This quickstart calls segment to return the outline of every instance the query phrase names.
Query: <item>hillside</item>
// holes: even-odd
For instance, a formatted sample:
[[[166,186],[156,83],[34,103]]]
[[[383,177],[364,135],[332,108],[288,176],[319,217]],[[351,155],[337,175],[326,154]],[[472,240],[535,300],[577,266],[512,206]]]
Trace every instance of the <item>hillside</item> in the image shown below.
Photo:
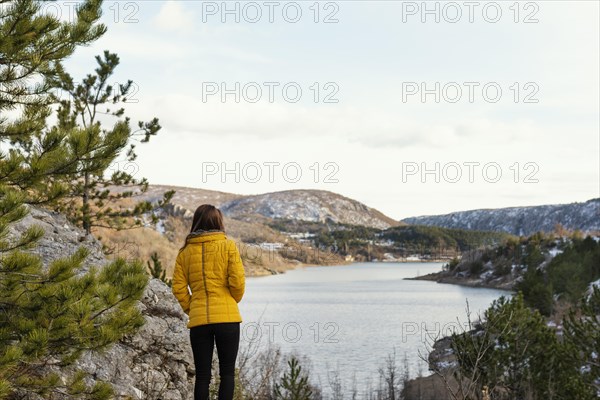
[[[151,184],[142,198],[151,201],[156,201],[160,199],[163,193],[169,190],[176,190],[172,203],[180,206],[192,211],[201,204],[210,203],[220,208],[223,203],[245,196],[236,194],[210,190],[177,186],[165,185],[157,185]]]
[[[204,202],[211,202],[221,208],[226,217],[226,230],[243,244],[279,248],[271,253],[276,257],[266,271],[287,269],[284,263],[291,257],[297,262],[313,264],[340,264],[346,261],[388,261],[414,259],[431,260],[448,259],[468,249],[500,243],[511,235],[494,232],[480,232],[432,227],[409,226],[396,222],[380,212],[352,199],[328,191],[308,190],[294,190],[246,196],[197,189],[160,186],[151,186],[150,192],[157,200],[165,190],[177,190],[172,203],[166,210],[166,235],[176,236],[175,242],[181,243],[195,207]],[[255,260],[249,259],[250,274],[260,274],[266,270],[260,265],[252,265]]]
[[[447,260],[459,255],[463,252],[472,249],[500,244],[513,236],[504,233],[496,232],[485,232],[422,226],[397,226],[384,229],[380,229],[356,225],[310,222],[287,219],[276,219],[266,223],[272,228],[296,238],[300,241],[322,249],[330,249],[339,254],[350,257],[357,261],[424,261]]]
[[[176,190],[171,203],[159,214],[160,220],[158,224],[153,224],[148,221],[145,226],[137,229],[120,231],[98,228],[94,231],[94,235],[101,240],[110,257],[124,255],[149,260],[152,253],[156,252],[169,278],[172,274],[173,264],[178,250],[182,245],[191,225],[194,209],[207,202],[223,209],[223,204],[236,199],[250,197],[229,193],[202,189],[163,185],[149,185],[147,192],[135,198],[136,201],[146,200],[152,202],[158,201],[166,191]],[[316,250],[306,243],[302,243],[267,225],[272,219],[258,214],[242,217],[231,217],[225,212],[225,225],[227,235],[237,242],[248,276],[258,276],[284,272],[301,264],[312,264],[321,265],[342,264],[346,261],[340,255]],[[127,207],[133,206],[130,198],[122,202]]]
[[[161,185],[150,185],[148,191],[135,199],[157,202],[167,190],[175,190],[175,194],[170,204],[161,212],[159,224],[148,223],[142,228],[117,232],[113,230],[98,228],[94,233],[104,244],[107,251],[115,256],[124,255],[149,260],[152,253],[156,251],[169,277],[172,273],[173,261],[189,230],[195,207],[205,203],[213,204],[222,209],[225,215],[226,234],[237,242],[249,276],[263,275],[283,272],[302,264],[330,265],[345,263],[345,255],[323,248],[317,250],[312,242],[299,240],[288,232],[275,228],[274,223],[282,215],[296,217],[297,222],[303,220],[325,227],[327,223],[334,221],[352,222],[375,227],[389,227],[400,223],[359,202],[331,192],[311,190],[300,190],[272,193],[256,196],[247,196],[203,189]],[[124,206],[132,206],[131,201],[125,201]]]
[[[254,220],[258,219],[264,221],[263,217],[270,219],[294,219],[302,221],[319,222],[328,222],[366,226],[382,229],[403,224],[360,202],[329,191],[317,190],[291,190],[254,195],[242,195],[202,189],[164,185],[149,185],[149,190],[140,198],[151,201],[156,201],[162,197],[162,193],[168,190],[175,190],[175,195],[172,200],[173,205],[193,212],[197,206],[206,203],[212,204],[220,208],[226,216],[239,220]]]
[[[226,215],[233,218],[240,218],[246,216],[259,215],[274,219],[293,219],[297,220],[323,223],[327,222],[358,225],[382,229],[398,225],[398,222],[380,212],[357,201],[329,191],[313,190],[289,190],[252,196],[246,196],[233,199],[222,204],[221,208]]]
[[[600,218],[596,218],[600,200],[561,206],[517,207],[493,210],[473,210],[438,216],[410,218],[398,223],[380,212],[357,201],[328,191],[310,190],[293,190],[249,196],[201,189],[151,184],[142,198],[155,202],[168,190],[176,191],[171,203],[162,211],[158,225],[148,224],[144,228],[119,232],[99,229],[96,233],[113,253],[131,252],[133,256],[148,260],[153,252],[157,252],[170,277],[173,261],[189,229],[195,208],[202,203],[213,203],[224,211],[227,234],[238,242],[249,276],[279,273],[301,264],[336,265],[351,261],[416,261],[449,260],[469,250],[498,245],[511,238],[511,232],[527,233],[542,228],[553,230],[558,223],[568,228],[575,227],[591,229],[596,226],[600,231]],[[441,226],[434,225],[437,220],[443,222]]]
[[[420,216],[403,219],[402,222],[409,224],[433,226],[462,229],[505,232],[515,235],[527,236],[539,231],[552,232],[558,224],[569,230],[580,230],[584,232],[600,231],[600,198],[580,203],[518,207],[514,207],[495,209],[480,209],[456,212],[442,215]]]
[[[420,280],[431,280],[441,283],[448,283],[479,287],[488,287],[509,290],[520,290],[524,292],[527,300],[532,286],[537,301],[541,296],[546,303],[561,296],[570,301],[575,302],[588,290],[591,284],[600,278],[600,236],[588,236],[584,238],[578,234],[563,236],[538,233],[529,237],[512,238],[497,246],[472,250],[462,254],[461,258],[450,261],[442,271],[414,278]],[[536,304],[536,308],[549,312]]]

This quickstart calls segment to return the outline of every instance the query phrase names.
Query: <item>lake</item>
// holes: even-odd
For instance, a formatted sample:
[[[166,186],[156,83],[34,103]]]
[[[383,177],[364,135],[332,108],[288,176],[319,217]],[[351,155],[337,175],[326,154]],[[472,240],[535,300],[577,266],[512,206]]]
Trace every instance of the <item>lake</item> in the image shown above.
[[[467,300],[474,319],[496,299],[510,292],[491,289],[466,287],[425,281],[405,280],[414,277],[441,270],[443,263],[357,263],[343,266],[306,267],[267,277],[247,278],[245,295],[240,305],[243,321],[242,326],[241,349],[253,343],[263,347],[269,344],[278,345],[285,352],[295,352],[309,358],[311,375],[325,390],[328,386],[328,372],[338,371],[346,390],[354,376],[360,389],[369,378],[376,386],[378,368],[384,365],[387,356],[395,353],[399,367],[403,366],[405,356],[408,361],[410,377],[416,377],[420,369],[427,376],[427,363],[420,359],[419,353],[426,357],[437,334],[449,334],[467,323]]]

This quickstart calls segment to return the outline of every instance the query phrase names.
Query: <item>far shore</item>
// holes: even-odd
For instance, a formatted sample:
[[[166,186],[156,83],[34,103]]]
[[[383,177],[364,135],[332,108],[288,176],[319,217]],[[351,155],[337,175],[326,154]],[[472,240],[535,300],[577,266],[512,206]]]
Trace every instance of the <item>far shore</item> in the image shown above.
[[[501,290],[509,292],[514,292],[513,286],[512,282],[495,283],[491,282],[484,282],[478,279],[470,279],[460,278],[443,274],[443,270],[439,272],[428,274],[411,278],[404,278],[407,280],[415,280],[434,281],[441,284],[450,284],[468,287],[481,288],[485,288]]]
[[[362,261],[350,261],[333,264],[307,264],[299,262],[295,265],[287,265],[280,268],[275,268],[262,267],[261,272],[263,273],[247,275],[248,278],[258,278],[268,276],[283,274],[288,271],[306,267],[332,267],[343,266],[360,263],[371,263],[375,264],[384,263],[382,264],[393,263],[409,264],[416,263],[439,263],[448,262],[449,260],[446,259],[442,260],[400,260]],[[418,279],[416,278],[406,278],[409,279]]]
[[[478,279],[468,279],[445,275],[443,271],[432,273],[409,278],[403,278],[406,280],[416,280],[431,281],[442,284],[449,284],[462,286],[466,287],[494,289],[509,292],[514,292],[513,286],[513,282],[503,282],[499,283],[489,282],[484,282]],[[306,267],[331,267],[344,266],[359,263],[399,263],[403,264],[416,263],[436,263],[445,262],[448,260],[433,261],[425,260],[419,261],[355,261],[338,264],[325,265],[321,264],[309,264],[299,263],[294,266],[289,266],[284,269],[276,269],[263,267],[264,273],[258,274],[248,275],[247,278],[259,278],[267,276],[278,275],[283,274],[288,271]]]

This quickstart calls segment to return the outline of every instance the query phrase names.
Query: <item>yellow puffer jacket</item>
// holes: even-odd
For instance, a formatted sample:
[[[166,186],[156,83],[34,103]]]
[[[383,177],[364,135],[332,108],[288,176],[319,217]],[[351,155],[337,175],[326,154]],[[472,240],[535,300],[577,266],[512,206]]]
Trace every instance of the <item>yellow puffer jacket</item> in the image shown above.
[[[242,322],[237,303],[241,302],[245,289],[245,276],[240,254],[234,241],[227,238],[223,231],[212,232],[208,231],[187,239],[187,245],[178,253],[175,266],[172,284],[172,290],[184,311],[189,317],[188,328],[199,325],[226,322]],[[188,285],[191,290],[191,296],[188,290]]]

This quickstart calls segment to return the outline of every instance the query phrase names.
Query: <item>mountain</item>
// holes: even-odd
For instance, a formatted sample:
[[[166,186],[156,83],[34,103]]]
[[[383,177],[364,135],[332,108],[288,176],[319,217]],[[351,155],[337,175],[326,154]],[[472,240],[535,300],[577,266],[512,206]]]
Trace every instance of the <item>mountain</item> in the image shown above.
[[[401,220],[407,224],[423,225],[461,229],[489,231],[498,231],[523,236],[530,235],[538,231],[549,232],[553,231],[558,223],[568,230],[580,230],[584,232],[600,231],[600,197],[582,203],[578,202],[567,204],[548,205],[491,209],[481,209],[457,212],[441,215],[411,217]]]
[[[119,232],[105,231],[97,232],[105,245],[115,253],[132,252],[136,257],[146,260],[156,251],[170,277],[175,256],[191,226],[191,219],[197,206],[206,203],[214,204],[224,212],[226,233],[238,243],[248,275],[262,275],[282,272],[299,264],[338,265],[347,261],[398,260],[418,259],[431,260],[449,259],[469,249],[499,244],[514,233],[531,234],[541,229],[551,231],[558,222],[568,229],[600,230],[598,214],[600,199],[560,206],[515,207],[504,209],[464,211],[442,216],[409,218],[399,222],[360,202],[329,191],[313,190],[292,190],[254,195],[244,195],[194,188],[150,184],[148,191],[141,196],[143,200],[158,201],[168,189],[176,192],[170,205],[164,208],[158,224],[148,223],[142,229]]]
[[[146,200],[154,203],[161,199],[164,193],[171,190],[176,191],[170,203],[159,214],[159,223],[154,223],[148,218],[145,222],[145,226],[138,229],[118,231],[102,228],[96,228],[94,235],[102,241],[108,253],[118,256],[124,254],[128,256],[148,261],[153,253],[157,253],[169,277],[171,277],[177,253],[190,229],[193,213],[199,205],[207,203],[212,204],[222,209],[223,205],[232,200],[249,196],[202,189],[164,185],[149,185],[148,190],[134,199],[137,201]],[[344,263],[344,257],[338,254],[317,251],[311,248],[309,243],[300,243],[288,235],[268,226],[273,220],[258,214],[241,218],[230,217],[226,214],[224,219],[227,236],[237,242],[248,276],[268,275],[296,267],[300,264],[336,265]],[[123,201],[125,207],[131,207],[132,203],[128,201]]]
[[[273,219],[289,219],[313,222],[351,224],[383,229],[401,224],[377,210],[357,201],[332,192],[319,190],[290,190],[250,196],[245,196],[236,198],[221,204],[221,210],[228,216],[232,218],[240,218],[246,216],[258,215]]]
[[[166,190],[176,190],[172,203],[179,214],[188,211],[188,217],[200,205],[206,203],[212,204],[220,208],[227,217],[240,220],[265,222],[266,219],[291,219],[310,222],[327,222],[365,226],[382,229],[403,224],[360,202],[329,191],[317,190],[290,190],[254,195],[242,195],[202,189],[164,185],[149,185],[148,191],[141,198],[151,201],[158,201]]]
[[[242,195],[204,189],[167,185],[160,185],[150,184],[146,193],[142,197],[147,200],[152,201],[157,201],[162,198],[163,193],[169,190],[176,190],[172,203],[182,207],[193,212],[200,205],[207,203],[219,207],[225,202],[245,196]]]

